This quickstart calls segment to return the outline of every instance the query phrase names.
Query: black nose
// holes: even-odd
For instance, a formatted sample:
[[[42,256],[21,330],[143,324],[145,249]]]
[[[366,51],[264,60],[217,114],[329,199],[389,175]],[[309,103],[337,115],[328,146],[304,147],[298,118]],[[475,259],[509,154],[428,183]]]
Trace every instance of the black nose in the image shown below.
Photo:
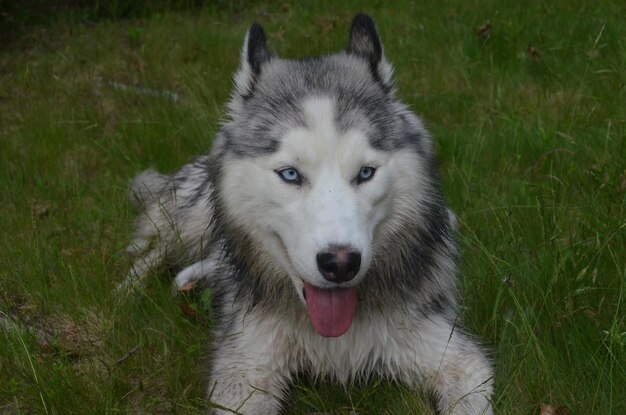
[[[361,259],[361,254],[358,252],[351,252],[344,248],[340,248],[332,252],[328,252],[318,253],[316,257],[318,268],[325,279],[331,282],[338,283],[347,282],[354,278],[360,269]]]

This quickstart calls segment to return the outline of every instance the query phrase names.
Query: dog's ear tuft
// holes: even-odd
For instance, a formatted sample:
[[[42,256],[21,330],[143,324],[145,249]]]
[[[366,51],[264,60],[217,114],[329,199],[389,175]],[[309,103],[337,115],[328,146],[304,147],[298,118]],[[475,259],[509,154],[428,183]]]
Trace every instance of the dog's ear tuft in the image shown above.
[[[367,59],[372,63],[376,64],[382,59],[382,45],[373,20],[370,16],[362,13],[355,16],[351,25],[349,44],[347,50],[348,53],[360,56]]]
[[[392,66],[387,62],[384,56],[382,44],[373,19],[367,14],[360,13],[354,17],[350,31],[349,43],[346,51],[348,54],[358,56],[365,59],[369,62],[374,78],[381,83],[386,90],[393,90],[393,85],[392,76],[393,70]]]
[[[236,112],[240,109],[246,99],[251,96],[256,82],[262,70],[262,66],[272,58],[267,48],[265,35],[261,26],[254,22],[248,30],[246,35],[241,53],[239,68],[234,75],[234,89],[229,106],[230,110]]]

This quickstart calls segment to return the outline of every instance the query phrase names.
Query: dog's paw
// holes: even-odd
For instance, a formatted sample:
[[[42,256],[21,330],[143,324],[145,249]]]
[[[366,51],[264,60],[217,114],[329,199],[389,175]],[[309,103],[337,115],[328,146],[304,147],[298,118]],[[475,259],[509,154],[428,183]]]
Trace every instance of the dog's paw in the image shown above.
[[[217,271],[219,264],[214,258],[207,258],[190,265],[179,272],[175,278],[172,287],[172,293],[176,294],[180,292],[189,292],[195,289],[199,285],[207,285],[203,283],[212,277]]]

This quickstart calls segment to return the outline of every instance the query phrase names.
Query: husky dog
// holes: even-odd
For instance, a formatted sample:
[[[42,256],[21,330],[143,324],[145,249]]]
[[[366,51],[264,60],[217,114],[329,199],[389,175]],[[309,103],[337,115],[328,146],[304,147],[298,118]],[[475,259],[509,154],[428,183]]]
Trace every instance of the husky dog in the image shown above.
[[[132,182],[132,196],[141,211],[133,244],[129,249],[135,260],[124,287],[139,283],[151,269],[164,264],[182,269],[174,282],[179,287],[198,281],[212,287],[215,321],[213,347],[207,391],[216,413],[278,414],[293,375],[305,371],[316,377],[329,377],[341,384],[381,376],[416,388],[420,385],[433,392],[437,412],[449,414],[491,414],[492,368],[480,346],[457,326],[456,265],[458,254],[454,236],[454,219],[442,194],[431,138],[418,117],[396,98],[391,65],[386,61],[374,21],[361,13],[353,21],[346,50],[327,56],[299,61],[278,58],[268,52],[263,29],[254,23],[247,32],[227,116],[210,152],[168,176],[150,170],[141,174]]]

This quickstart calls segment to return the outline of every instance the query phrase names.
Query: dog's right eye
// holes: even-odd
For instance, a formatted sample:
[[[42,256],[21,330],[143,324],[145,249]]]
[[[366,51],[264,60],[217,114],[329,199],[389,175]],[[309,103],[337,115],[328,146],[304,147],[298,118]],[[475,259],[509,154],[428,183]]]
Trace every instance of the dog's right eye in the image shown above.
[[[376,171],[376,168],[369,166],[363,166],[360,171],[359,174],[356,179],[357,184],[360,184],[364,182],[368,181],[372,179]]]
[[[287,183],[296,185],[300,185],[302,181],[300,173],[294,168],[290,167],[286,167],[277,171],[276,172],[283,181]]]

